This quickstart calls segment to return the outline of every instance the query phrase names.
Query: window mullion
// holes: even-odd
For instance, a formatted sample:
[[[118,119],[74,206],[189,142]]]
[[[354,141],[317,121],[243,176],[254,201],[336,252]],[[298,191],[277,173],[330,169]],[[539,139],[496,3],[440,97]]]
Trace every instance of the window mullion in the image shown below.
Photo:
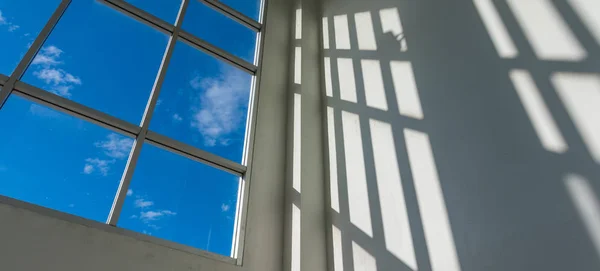
[[[151,93],[141,123],[141,128],[140,132],[137,136],[135,142],[131,151],[114,200],[109,216],[106,223],[115,226],[118,221],[133,174],[138,159],[147,134],[152,117],[168,67],[176,43],[179,35],[185,13],[190,0],[183,0],[176,20],[175,27],[169,41]]]
[[[0,109],[1,109],[12,91],[17,80],[21,78],[29,65],[43,45],[45,41],[64,13],[71,2],[71,0],[62,0],[62,1],[36,38],[11,75],[0,91]],[[2,41],[5,42],[12,42],[10,41]]]

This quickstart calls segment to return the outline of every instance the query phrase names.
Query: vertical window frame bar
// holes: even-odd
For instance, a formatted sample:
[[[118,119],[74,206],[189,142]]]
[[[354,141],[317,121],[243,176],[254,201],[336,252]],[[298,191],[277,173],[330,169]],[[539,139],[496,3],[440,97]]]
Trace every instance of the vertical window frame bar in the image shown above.
[[[179,34],[190,0],[182,0],[174,28],[168,43],[152,90],[140,125],[141,129],[135,140],[124,171],[106,223],[113,226],[117,225],[127,194],[142,147],[146,138],[151,120],[168,68],[168,66],[178,39]]]
[[[15,83],[21,78],[36,55],[43,45],[46,40],[49,36],[70,4],[72,0],[62,0],[42,29],[13,72],[0,90],[0,110],[3,106],[13,90]]]

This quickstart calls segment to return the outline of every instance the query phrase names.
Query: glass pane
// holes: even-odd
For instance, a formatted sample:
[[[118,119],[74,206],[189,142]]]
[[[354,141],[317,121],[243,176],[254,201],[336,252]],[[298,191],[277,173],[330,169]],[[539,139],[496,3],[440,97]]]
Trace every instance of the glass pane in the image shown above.
[[[196,49],[182,42],[178,42],[175,47],[150,127],[151,130],[224,157],[237,162],[241,162],[244,140],[249,97],[252,76]]]
[[[261,0],[222,0],[220,1],[227,5],[249,17],[254,19],[254,20],[258,21],[259,19],[260,6]]]
[[[0,135],[0,194],[75,215],[102,222],[107,219],[133,140],[111,132],[103,128],[79,119],[30,102],[13,94],[0,111],[0,121],[2,128]]]
[[[185,16],[183,24],[183,29],[200,38],[224,50],[253,64],[254,58],[254,54],[256,39],[256,33],[249,28],[231,19],[209,7],[199,1],[191,1]]]
[[[44,1],[34,0],[20,0],[18,1],[0,1],[0,39],[2,50],[2,57],[0,60],[0,73],[9,76],[14,70],[25,53],[60,3],[60,0],[48,0]]]
[[[151,145],[147,144],[143,146],[118,225],[124,228],[216,253],[229,256],[231,248],[236,207],[239,178],[228,173],[194,161]]]
[[[172,24],[174,24],[180,7],[181,1],[179,0],[127,0],[125,1],[159,18]],[[196,1],[198,0],[191,0]]]
[[[167,36],[114,10],[108,6],[92,0],[73,1],[28,69],[22,80],[33,85],[136,124],[140,121],[168,40]]]

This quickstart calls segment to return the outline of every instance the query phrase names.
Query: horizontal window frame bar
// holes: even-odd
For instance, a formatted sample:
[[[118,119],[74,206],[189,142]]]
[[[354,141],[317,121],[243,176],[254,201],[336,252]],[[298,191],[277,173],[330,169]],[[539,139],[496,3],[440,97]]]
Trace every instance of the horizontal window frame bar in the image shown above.
[[[220,59],[224,60],[229,63],[254,76],[257,70],[257,66],[234,55],[193,35],[185,30],[181,29],[179,33],[179,40],[183,41],[194,47]],[[147,12],[121,0],[101,0],[101,2],[109,5],[124,13],[130,17],[150,26],[168,35],[172,35],[175,28],[175,26]]]
[[[156,237],[140,233],[121,227],[117,227],[97,221],[46,207],[2,195],[0,195],[0,204],[8,205],[18,209],[22,209],[44,216],[75,224],[110,233],[128,237],[136,240],[184,252],[229,264],[236,265],[236,259],[179,243]]]
[[[122,0],[102,0],[100,1],[112,7],[116,10],[126,14],[129,17],[136,19],[141,22],[160,31],[165,34],[171,35],[175,28],[175,26],[145,11],[129,3]]]
[[[78,103],[55,94],[30,85],[21,81],[17,81],[13,90],[13,94],[34,102],[51,108],[63,113],[91,122],[113,131],[119,133],[135,138],[141,133],[141,127],[135,125],[105,113]],[[148,130],[145,139],[154,145],[175,153],[185,156],[193,160],[233,174],[237,176],[244,176],[248,168],[241,164],[203,150],[191,145],[176,140],[152,131]]]
[[[78,103],[67,99],[55,94],[38,88],[25,83],[21,81],[17,81],[14,89],[14,93],[22,97],[52,108],[59,111],[78,118],[86,120],[111,130],[117,132],[133,137],[140,133],[140,127],[105,113]]]
[[[192,34],[182,29],[179,34],[179,40],[180,40],[195,48],[207,53],[212,56],[225,61],[234,66],[239,68],[244,71],[252,75],[255,75],[257,70],[257,66],[249,62],[231,54],[220,48],[215,46]]]
[[[232,19],[253,30],[256,32],[260,32],[262,28],[262,24],[251,18],[238,11],[223,3],[219,1],[211,0],[197,0],[201,2],[215,10]]]
[[[145,140],[153,145],[174,153],[187,157],[193,160],[233,174],[239,177],[243,177],[247,169],[245,166],[230,160],[200,149],[163,135],[149,130],[147,133]]]

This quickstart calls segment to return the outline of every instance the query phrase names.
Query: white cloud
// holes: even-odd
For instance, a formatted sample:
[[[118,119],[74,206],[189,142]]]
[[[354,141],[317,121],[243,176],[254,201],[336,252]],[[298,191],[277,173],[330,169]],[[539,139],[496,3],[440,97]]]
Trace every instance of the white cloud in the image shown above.
[[[64,97],[71,97],[71,90],[76,86],[82,84],[82,80],[78,77],[62,69],[55,67],[64,63],[59,59],[63,53],[61,49],[53,45],[43,47],[33,60],[32,65],[38,69],[33,74],[39,79],[45,82],[47,86],[46,87],[49,91]]]
[[[178,114],[176,113],[172,116],[173,120],[173,121],[178,122],[180,122],[184,119]]]
[[[135,207],[139,208],[143,208],[148,207],[154,205],[154,202],[140,198],[137,198],[134,203]]]
[[[198,106],[193,109],[194,113],[191,122],[191,126],[197,129],[202,135],[204,139],[204,144],[208,146],[213,146],[217,144],[224,145],[228,145],[230,135],[243,129],[246,114],[250,83],[247,79],[246,75],[239,71],[231,69],[225,69],[222,76],[218,78],[201,78],[199,75],[194,77],[189,83],[191,87],[197,90],[201,90]]]
[[[132,189],[128,189],[126,195],[128,196],[132,196],[133,194],[133,190]]]
[[[159,210],[157,211],[153,211],[141,212],[140,215],[140,219],[141,219],[147,222],[149,221],[153,221],[163,217],[164,216],[171,216],[176,215],[176,213],[169,210]]]
[[[15,24],[11,22],[5,17],[3,15],[1,9],[0,12],[0,26],[5,25],[9,26],[8,27],[7,31],[8,30],[9,32],[13,32],[20,28],[20,26]]]
[[[221,208],[222,212],[226,212],[230,209],[230,205],[226,204],[223,203],[221,206]]]
[[[108,156],[113,158],[122,159],[127,157],[130,151],[133,144],[133,139],[129,138],[112,133],[107,136],[107,140],[105,141],[96,142],[95,146],[103,149],[104,153]]]
[[[0,11],[0,25],[4,25],[7,24],[7,20],[6,19],[3,15],[1,9]]]
[[[33,73],[38,78],[42,80],[47,84],[51,84],[57,87],[63,87],[70,88],[74,85],[81,85],[81,80],[77,77],[73,76],[72,74],[68,73],[61,69],[49,68],[44,68],[40,70]]]
[[[47,107],[36,104],[31,104],[29,108],[29,112],[33,115],[50,118],[57,118],[63,116],[58,112]]]
[[[90,164],[86,164],[84,167],[83,173],[84,172],[86,174],[91,174],[94,170],[94,166],[93,166]]]
[[[110,168],[110,164],[114,163],[114,160],[105,160],[97,158],[88,158],[85,160],[86,164],[84,166],[83,173],[88,175],[98,171],[101,175],[105,176],[107,175]]]
[[[36,56],[32,62],[32,64],[37,65],[54,65],[61,64],[62,62],[58,60],[58,59],[63,52],[62,50],[57,47],[53,45],[43,47],[40,51]]]

